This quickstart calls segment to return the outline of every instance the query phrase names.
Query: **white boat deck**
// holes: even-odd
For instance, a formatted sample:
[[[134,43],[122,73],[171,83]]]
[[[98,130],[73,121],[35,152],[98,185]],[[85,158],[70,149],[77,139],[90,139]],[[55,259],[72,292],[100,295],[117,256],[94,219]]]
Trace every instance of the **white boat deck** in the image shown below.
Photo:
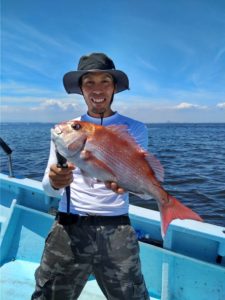
[[[1,285],[0,300],[7,300],[5,299],[3,299],[4,295],[7,295],[7,299],[8,300],[30,300],[31,295],[34,290],[35,282],[34,277],[34,273],[39,264],[20,260],[16,260],[8,263],[2,266],[1,271],[1,276],[0,281]],[[106,300],[95,279],[88,281],[79,298],[79,300]],[[152,298],[151,296],[151,300],[159,300],[159,298]],[[12,278],[15,278],[13,282],[12,283]]]

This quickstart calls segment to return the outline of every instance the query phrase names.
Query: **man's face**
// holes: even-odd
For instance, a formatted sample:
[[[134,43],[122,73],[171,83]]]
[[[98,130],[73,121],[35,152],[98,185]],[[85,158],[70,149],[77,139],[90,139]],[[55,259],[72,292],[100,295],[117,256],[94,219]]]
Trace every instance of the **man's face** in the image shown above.
[[[113,78],[109,73],[99,72],[92,72],[85,74],[82,78],[81,87],[85,101],[88,107],[88,114],[94,117],[99,117],[103,112],[105,117],[110,116],[112,113],[111,106],[111,102],[113,95],[115,91],[115,84]]]

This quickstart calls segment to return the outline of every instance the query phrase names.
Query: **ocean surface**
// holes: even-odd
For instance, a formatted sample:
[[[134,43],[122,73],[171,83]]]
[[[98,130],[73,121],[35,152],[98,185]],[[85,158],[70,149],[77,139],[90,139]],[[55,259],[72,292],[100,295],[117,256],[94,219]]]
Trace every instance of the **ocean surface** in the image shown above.
[[[149,138],[149,151],[157,156],[164,167],[165,171],[165,180],[163,185],[166,190],[180,200],[180,201],[200,214],[205,221],[214,224],[225,226],[225,123],[221,124],[177,124],[169,123],[167,124],[148,124]],[[26,177],[38,180],[41,180],[47,163],[49,151],[50,137],[50,128],[54,125],[49,123],[1,123],[0,136],[10,147],[13,151],[12,155],[14,174],[17,177]],[[136,205],[157,210],[157,206],[155,200],[144,200],[135,196],[131,196],[130,202]],[[8,173],[7,157],[0,148],[0,172],[4,173]]]

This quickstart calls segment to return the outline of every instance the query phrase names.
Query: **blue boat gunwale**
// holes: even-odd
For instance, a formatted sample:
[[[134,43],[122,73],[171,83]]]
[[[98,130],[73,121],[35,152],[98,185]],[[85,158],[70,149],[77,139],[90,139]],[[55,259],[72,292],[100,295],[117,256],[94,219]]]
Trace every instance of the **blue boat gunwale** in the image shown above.
[[[168,299],[183,300],[189,300],[204,299],[206,298],[178,298],[178,294],[183,296],[189,293],[185,288],[181,287],[181,278],[185,278],[197,293],[203,293],[203,287],[207,284],[206,280],[211,280],[211,283],[206,287],[205,296],[213,295],[217,295],[217,299],[221,300],[225,298],[225,281],[222,280],[225,276],[225,262],[224,258],[225,236],[223,232],[224,228],[222,227],[190,220],[175,220],[169,227],[168,233],[164,241],[164,248],[160,248],[140,241],[140,253],[144,272],[152,295],[159,299],[163,293],[177,292],[175,296],[168,295]],[[9,192],[15,189],[18,194],[21,189],[26,192],[23,196],[30,196],[29,201],[32,202],[30,207],[26,206],[27,202],[23,203],[22,199],[17,200],[16,194],[13,195],[11,207],[2,237],[1,249],[5,248],[5,258],[2,262],[2,270],[6,270],[9,266],[13,266],[13,260],[19,261],[24,258],[24,263],[30,259],[32,254],[26,258],[26,245],[24,237],[27,233],[33,234],[32,230],[26,227],[28,213],[31,219],[30,221],[34,221],[33,215],[49,219],[48,230],[42,232],[42,236],[38,238],[37,244],[41,249],[44,244],[44,240],[54,220],[54,216],[47,214],[49,208],[59,200],[46,196],[43,191],[41,183],[32,179],[26,179],[10,178],[6,175],[0,174],[0,180],[1,186],[9,189]],[[175,251],[179,241],[185,244],[185,238],[187,244],[194,234],[198,239],[204,238],[204,246],[208,244],[208,241],[212,241],[215,252],[213,255],[215,256],[219,253],[223,256],[221,264],[216,264],[214,256],[210,261],[204,261],[199,257],[194,257]],[[155,233],[157,239],[161,240],[160,231],[160,219],[159,212],[146,209],[130,205],[130,215],[132,223],[135,228],[146,229],[151,226],[151,231]],[[197,272],[190,277],[181,273],[186,260],[189,270],[191,265],[193,269],[198,270],[200,277],[201,275],[206,279],[198,281],[196,276]],[[7,251],[14,242],[15,235],[18,235],[17,239],[17,244],[13,246],[13,255],[8,258],[8,266],[7,264]],[[41,209],[35,209],[35,201],[42,199]],[[213,294],[211,290],[213,289],[213,283],[217,290]],[[33,245],[33,252],[38,251]],[[157,277],[156,279],[152,276],[151,272]],[[34,231],[34,236],[39,236]],[[38,258],[36,261],[40,259],[41,252]],[[11,276],[16,275],[10,272]],[[152,262],[150,257],[154,258]],[[200,294],[194,294],[199,297]],[[19,236],[22,240],[18,240]],[[209,274],[207,278],[206,274]]]
[[[213,247],[219,248],[215,250],[211,249],[206,250],[217,251],[209,261],[215,263],[218,255],[222,257],[222,263],[225,267],[225,228],[223,227],[191,220],[174,220],[170,225],[163,243],[164,248],[176,251],[176,247],[182,245],[177,245],[176,236],[181,235],[184,243],[184,238],[188,238],[187,240],[197,236],[199,240],[202,239],[205,243],[212,242],[214,243]],[[31,179],[24,178],[22,179],[10,177],[4,174],[0,173],[0,182],[3,186],[7,184],[7,188],[11,187],[16,188],[18,194],[21,188],[24,191],[29,191],[29,203],[25,202],[25,206],[30,205],[31,208],[35,208],[44,212],[48,212],[52,208],[57,207],[59,199],[47,196],[43,190],[41,182]],[[160,231],[160,216],[159,212],[136,206],[130,204],[129,209],[129,213],[132,223],[137,230],[138,226],[141,228],[145,226],[151,229],[150,232],[153,238],[157,241],[162,242],[162,239]],[[204,258],[204,250],[195,257],[199,259]],[[18,199],[17,204],[23,205],[23,199]],[[36,198],[32,201],[31,197],[38,197],[38,201]],[[181,254],[188,254],[185,251]],[[41,204],[39,200],[43,200]]]

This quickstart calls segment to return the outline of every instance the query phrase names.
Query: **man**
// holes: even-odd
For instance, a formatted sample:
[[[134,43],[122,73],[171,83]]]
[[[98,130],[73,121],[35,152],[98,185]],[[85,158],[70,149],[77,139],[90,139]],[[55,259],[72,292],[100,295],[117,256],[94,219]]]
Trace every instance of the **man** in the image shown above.
[[[128,194],[114,182],[102,183],[93,178],[91,183],[86,181],[77,167],[68,162],[68,168],[60,168],[57,164],[56,148],[51,142],[50,156],[43,180],[43,186],[46,193],[51,196],[61,196],[57,217],[52,229],[47,238],[40,266],[35,272],[36,284],[36,289],[31,299],[48,300],[74,300],[78,298],[90,275],[93,274],[106,298],[110,300],[144,300],[149,298],[141,270],[138,241],[134,230],[130,225],[128,214]],[[93,53],[81,58],[78,65],[78,70],[67,73],[64,77],[64,85],[67,92],[72,93],[82,94],[87,106],[87,113],[77,119],[105,126],[115,124],[125,124],[135,139],[143,148],[147,148],[147,129],[142,123],[121,115],[111,109],[114,94],[130,88],[127,76],[124,72],[115,69],[113,61],[103,53]],[[68,213],[67,200],[65,188],[70,185],[71,194]]]

